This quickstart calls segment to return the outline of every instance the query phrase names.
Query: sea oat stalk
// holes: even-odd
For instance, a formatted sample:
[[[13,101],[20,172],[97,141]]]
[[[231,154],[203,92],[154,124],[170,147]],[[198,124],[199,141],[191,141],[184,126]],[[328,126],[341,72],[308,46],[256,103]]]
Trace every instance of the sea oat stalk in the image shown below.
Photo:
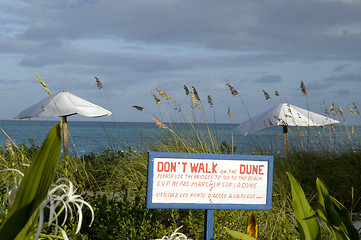
[[[167,126],[162,122],[158,119],[156,118],[152,118],[152,119],[157,126],[162,129],[165,129],[171,132],[173,135],[174,136],[180,141],[185,148],[186,148],[187,152],[190,152],[187,146],[184,141],[183,141],[181,137],[177,136],[179,135],[175,133],[175,131]]]
[[[204,118],[204,119],[207,129],[210,141],[211,141],[213,151],[215,154],[215,147],[214,142],[209,126],[206,114],[205,113],[204,108],[203,108],[201,100],[197,91],[195,87],[193,85],[192,87],[193,91],[193,95],[192,96],[192,91],[189,93],[191,93],[192,101],[195,103],[196,107],[200,109]],[[208,103],[210,99],[208,97]]]
[[[188,115],[184,110],[183,108],[179,108],[179,110],[183,113],[186,118],[187,122],[189,123],[193,130],[198,142],[200,145],[202,149],[203,152],[205,149],[197,131],[194,125]],[[176,102],[176,100],[163,90],[158,88],[157,90],[161,96],[166,98],[170,96],[171,97],[167,99],[171,99],[170,98],[175,102]],[[175,133],[172,126],[172,122],[169,116],[167,111],[165,111],[169,122],[171,127],[170,129]],[[191,99],[197,102],[198,101],[194,95]],[[190,92],[190,95],[195,94],[190,91]],[[153,92],[153,96],[156,98],[155,94]],[[200,109],[202,109],[201,105],[199,104]],[[178,137],[180,136],[176,135],[177,138],[180,138]],[[157,104],[157,99],[156,102]]]
[[[38,79],[46,92],[51,96],[52,96],[52,95],[49,89],[46,84],[43,80],[38,74],[39,73],[35,73]]]
[[[231,140],[232,144],[231,148],[232,146],[231,150],[231,154],[234,154],[234,139],[232,127],[231,115],[231,111],[229,106],[228,109],[228,114],[227,114],[230,121],[231,127]]]

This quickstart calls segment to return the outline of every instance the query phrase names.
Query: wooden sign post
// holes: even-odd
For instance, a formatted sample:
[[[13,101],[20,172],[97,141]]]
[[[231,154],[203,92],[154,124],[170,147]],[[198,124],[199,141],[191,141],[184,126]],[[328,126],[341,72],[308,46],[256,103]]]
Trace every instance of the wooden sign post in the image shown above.
[[[273,156],[253,155],[200,154],[184,153],[149,152],[148,159],[147,191],[146,204],[147,208],[180,209],[205,209],[205,228],[204,239],[209,240],[213,239],[213,226],[214,210],[219,209],[266,210],[271,210],[272,194],[273,160]]]

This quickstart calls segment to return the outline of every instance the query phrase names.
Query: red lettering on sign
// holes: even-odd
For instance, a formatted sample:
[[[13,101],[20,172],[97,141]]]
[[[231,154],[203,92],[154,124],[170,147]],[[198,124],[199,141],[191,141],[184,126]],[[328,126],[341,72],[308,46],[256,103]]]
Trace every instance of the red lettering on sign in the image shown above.
[[[264,167],[264,165],[254,165],[244,164],[240,164],[240,174],[258,175],[264,175],[263,169]]]
[[[208,163],[190,163],[191,172],[194,173],[217,173],[216,168],[218,164],[216,164],[212,163],[212,167],[211,168]],[[212,171],[211,169],[212,168]]]
[[[216,164],[212,163],[212,173],[217,173],[216,168],[218,164]]]
[[[158,167],[157,165],[158,169],[157,167],[158,172],[176,172],[176,162],[158,162]]]
[[[182,162],[183,168],[183,172],[185,172],[185,167],[187,163],[186,162]]]
[[[263,169],[265,165],[259,165],[259,175],[264,175]]]

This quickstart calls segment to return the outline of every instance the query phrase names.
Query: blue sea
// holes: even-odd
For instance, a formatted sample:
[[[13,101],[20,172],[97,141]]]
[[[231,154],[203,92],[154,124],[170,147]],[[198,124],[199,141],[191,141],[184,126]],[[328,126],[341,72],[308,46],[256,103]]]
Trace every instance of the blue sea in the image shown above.
[[[69,147],[69,151],[74,154],[78,152],[79,154],[100,153],[105,149],[128,150],[130,147],[132,151],[143,150],[151,150],[152,145],[162,140],[162,137],[168,130],[158,128],[156,124],[152,123],[136,122],[110,122],[78,121],[68,121],[68,129],[70,134]],[[219,145],[223,141],[231,146],[233,140],[233,145],[237,147],[235,154],[253,154],[256,147],[262,147],[268,154],[282,153],[284,149],[284,145],[282,127],[276,127],[259,131],[255,134],[244,136],[237,130],[237,125],[225,124],[209,124],[212,135],[217,137]],[[24,144],[30,146],[33,144],[40,146],[44,140],[52,126],[58,122],[54,121],[12,120],[0,120],[0,148],[5,148],[6,141],[11,141],[18,145]],[[289,143],[297,145],[302,144],[317,145],[320,141],[327,145],[337,145],[344,146],[349,143],[349,134],[356,149],[360,144],[361,126],[354,126],[354,134],[349,125],[347,130],[345,126],[335,126],[335,129],[325,128],[319,128],[303,129],[304,137],[299,134],[291,134],[296,132],[295,128],[291,128],[289,136]],[[179,123],[176,127],[185,131],[189,131],[189,125]],[[203,130],[205,136],[207,136],[207,130],[205,125],[199,124],[194,127]]]

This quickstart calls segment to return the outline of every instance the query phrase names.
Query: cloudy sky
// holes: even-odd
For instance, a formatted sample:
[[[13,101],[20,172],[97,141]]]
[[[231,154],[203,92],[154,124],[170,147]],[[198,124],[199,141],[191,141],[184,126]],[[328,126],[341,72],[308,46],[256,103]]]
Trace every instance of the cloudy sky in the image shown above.
[[[361,104],[361,1],[355,0],[155,0],[1,0],[0,5],[0,119],[11,119],[25,108],[48,96],[37,80],[35,73],[40,75],[53,93],[66,90],[113,111],[113,118],[101,119],[112,121],[152,121],[150,112],[159,114],[152,95],[159,88],[165,90],[179,102],[183,108],[189,110],[190,102],[184,91],[184,84],[190,89],[194,86],[208,111],[207,96],[212,96],[217,122],[228,122],[227,107],[231,108],[233,124],[248,119],[240,97],[231,96],[226,83],[231,84],[240,94],[251,115],[255,115],[283,101],[302,107],[309,105],[311,110],[318,112],[330,103],[335,103],[345,108],[351,103]],[[103,89],[98,90],[94,77],[98,77],[103,83]],[[301,80],[306,84],[307,96],[303,95],[300,89]],[[148,110],[142,112],[135,110],[132,105],[139,105]],[[262,90],[268,91],[271,100],[265,100]],[[279,92],[280,98],[274,95],[275,90]],[[78,120],[89,120],[83,117]]]

